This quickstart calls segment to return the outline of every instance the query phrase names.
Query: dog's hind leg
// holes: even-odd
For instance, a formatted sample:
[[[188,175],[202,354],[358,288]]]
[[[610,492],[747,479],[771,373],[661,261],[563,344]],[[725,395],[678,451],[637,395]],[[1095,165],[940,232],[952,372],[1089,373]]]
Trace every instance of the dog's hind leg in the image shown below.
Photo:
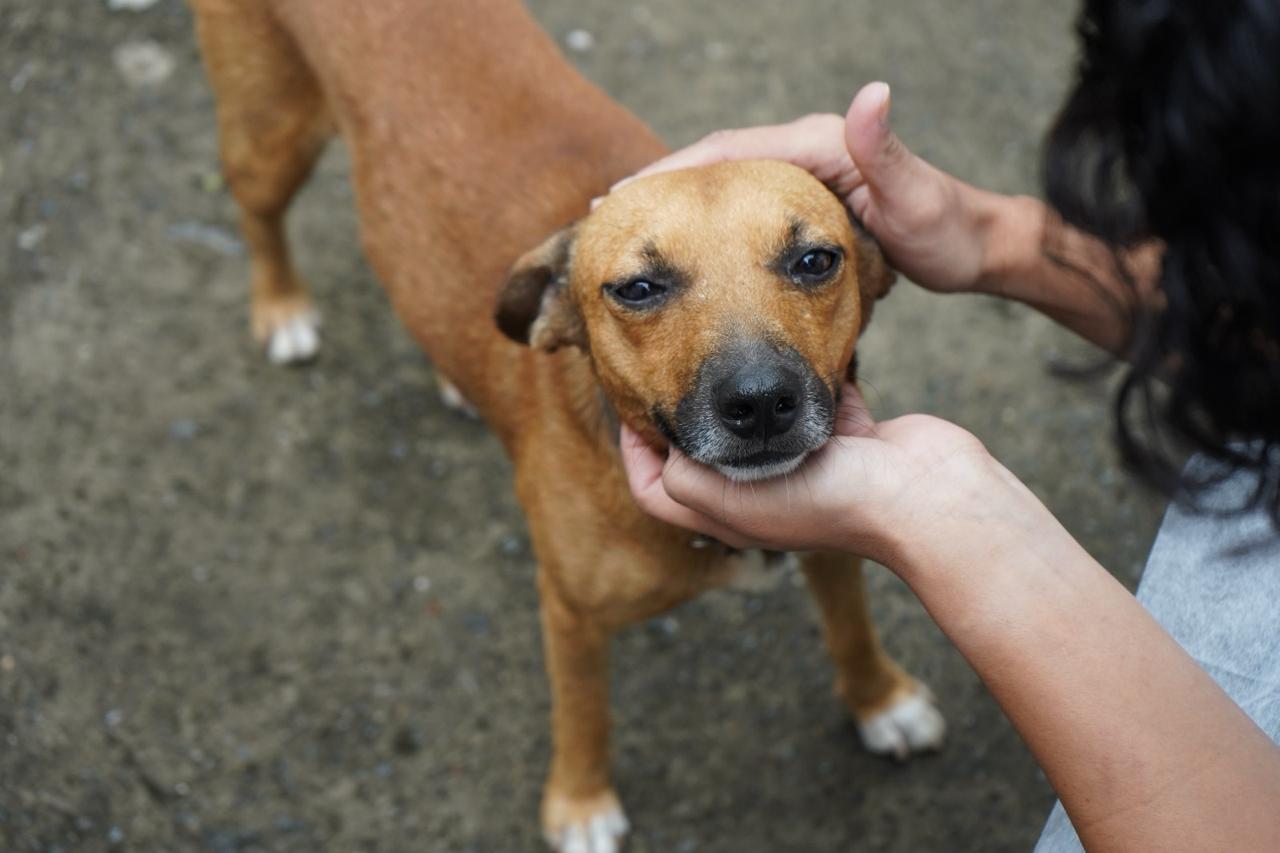
[[[562,853],[617,853],[629,826],[610,782],[608,749],[609,725],[607,658],[609,633],[564,602],[544,571],[538,574],[546,661],[552,692],[553,760],[542,803],[543,831],[549,846]]]
[[[945,735],[945,723],[928,688],[903,671],[883,650],[868,615],[861,560],[845,554],[813,553],[803,556],[803,566],[808,584],[821,612],[827,645],[837,669],[836,689],[855,718],[863,743],[869,751],[903,760],[913,753],[940,748]]]
[[[318,318],[306,289],[293,266],[284,231],[284,216],[293,196],[307,178],[333,129],[321,88],[292,39],[273,18],[267,3],[238,0],[195,0],[194,5],[201,52],[216,99],[220,154],[225,177],[240,209],[241,226],[251,257],[251,329],[272,362],[284,364],[310,360],[318,350]]]

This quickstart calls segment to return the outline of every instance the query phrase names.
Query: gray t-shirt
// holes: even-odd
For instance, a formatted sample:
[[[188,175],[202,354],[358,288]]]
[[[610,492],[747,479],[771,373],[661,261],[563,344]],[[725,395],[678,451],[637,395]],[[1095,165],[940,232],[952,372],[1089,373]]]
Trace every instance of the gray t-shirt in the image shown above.
[[[1197,514],[1173,504],[1167,512],[1150,555],[1136,596],[1152,615],[1274,741],[1280,743],[1280,537],[1263,510],[1227,515]],[[1054,807],[1034,853],[1066,853],[1083,849],[1059,801]],[[1228,512],[1244,504],[1257,481],[1249,475],[1235,475],[1205,494],[1201,501],[1205,509]],[[1190,474],[1211,472],[1210,464],[1197,459],[1191,463]]]

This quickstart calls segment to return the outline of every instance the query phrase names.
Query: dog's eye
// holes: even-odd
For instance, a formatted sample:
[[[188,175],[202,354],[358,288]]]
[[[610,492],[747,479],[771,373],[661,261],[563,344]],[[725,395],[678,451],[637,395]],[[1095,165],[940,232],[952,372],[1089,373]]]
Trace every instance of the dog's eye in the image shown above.
[[[823,249],[816,249],[805,252],[791,264],[790,272],[793,277],[802,281],[813,282],[823,280],[838,264],[839,258],[834,252]]]
[[[653,301],[666,292],[666,287],[643,279],[637,279],[613,286],[608,290],[619,300],[630,305],[642,305]]]

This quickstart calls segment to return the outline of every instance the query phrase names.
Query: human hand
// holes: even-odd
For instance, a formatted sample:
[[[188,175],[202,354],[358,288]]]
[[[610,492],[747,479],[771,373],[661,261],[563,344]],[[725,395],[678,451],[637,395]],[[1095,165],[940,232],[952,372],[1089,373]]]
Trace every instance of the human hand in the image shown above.
[[[836,435],[791,475],[760,482],[732,482],[713,470],[697,464],[672,446],[665,458],[624,425],[622,435],[622,456],[633,495],[641,508],[661,520],[708,535],[736,548],[764,547],[782,550],[841,550],[866,556],[903,570],[908,541],[951,538],[948,529],[958,520],[980,534],[985,516],[1003,511],[1001,502],[1027,492],[986,451],[982,444],[965,430],[932,416],[910,415],[875,424],[856,386],[845,385],[836,419]]]
[[[886,83],[876,82],[863,87],[854,98],[844,119],[834,114],[813,114],[782,125],[719,131],[652,164],[613,188],[647,175],[730,160],[777,159],[805,168],[830,188],[878,240],[891,265],[925,288],[940,292],[958,292],[979,289],[995,264],[991,245],[994,219],[1012,199],[974,188],[945,173],[911,153],[889,127],[890,91]]]

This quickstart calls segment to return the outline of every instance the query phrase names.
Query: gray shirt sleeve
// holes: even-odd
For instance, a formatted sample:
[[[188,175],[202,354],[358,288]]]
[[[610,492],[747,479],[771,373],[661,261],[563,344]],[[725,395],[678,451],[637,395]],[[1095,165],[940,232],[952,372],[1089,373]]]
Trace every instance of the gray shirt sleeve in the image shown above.
[[[1247,475],[1233,475],[1201,498],[1205,513],[1195,513],[1174,504],[1167,512],[1150,555],[1137,596],[1151,614],[1273,740],[1280,743],[1280,537],[1263,510],[1231,513],[1246,504],[1257,480]],[[1035,851],[1039,853],[1066,853],[1083,849],[1059,801],[1053,809]],[[1200,475],[1213,471],[1208,462],[1197,460],[1190,465],[1190,473]]]

